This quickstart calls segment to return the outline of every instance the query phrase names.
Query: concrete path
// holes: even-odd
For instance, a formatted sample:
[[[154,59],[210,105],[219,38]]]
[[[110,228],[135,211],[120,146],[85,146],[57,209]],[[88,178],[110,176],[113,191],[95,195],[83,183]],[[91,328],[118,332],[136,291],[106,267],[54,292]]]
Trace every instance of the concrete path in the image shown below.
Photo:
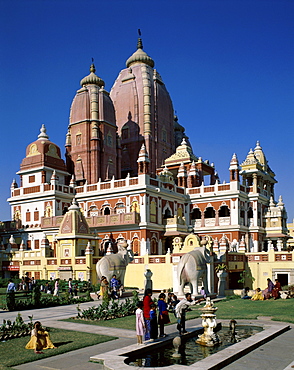
[[[33,310],[21,311],[21,315],[25,321],[29,321],[28,316],[33,316],[33,320],[39,320],[45,326],[109,335],[119,337],[119,339],[73,351],[63,354],[14,367],[14,369],[25,370],[56,370],[69,369],[73,370],[77,369],[82,370],[102,370],[103,366],[96,363],[88,362],[91,356],[107,352],[137,343],[135,331],[89,325],[57,321],[77,315],[76,305],[70,305]],[[275,338],[275,339],[261,346],[229,365],[222,368],[229,370],[253,369],[266,370],[292,370],[294,365],[294,353],[293,351],[294,325],[289,324],[292,329]],[[5,319],[15,320],[17,312],[6,312],[0,311],[0,324]],[[201,325],[201,318],[187,321],[187,329]],[[81,309],[97,305],[97,302],[88,302],[80,304]],[[175,325],[166,326],[166,333],[171,334],[175,333]],[[264,322],[267,318],[260,318]],[[130,367],[131,370],[136,368]],[[255,320],[251,320],[252,324]]]

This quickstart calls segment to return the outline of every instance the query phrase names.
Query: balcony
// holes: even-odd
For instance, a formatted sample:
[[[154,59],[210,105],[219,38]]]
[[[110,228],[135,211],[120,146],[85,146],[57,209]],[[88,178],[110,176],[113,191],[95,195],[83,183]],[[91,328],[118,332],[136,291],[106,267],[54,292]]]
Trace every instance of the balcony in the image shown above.
[[[119,225],[130,225],[134,224],[138,225],[140,222],[140,217],[139,213],[135,212],[131,212],[133,213],[122,213],[106,215],[87,217],[86,218],[89,227],[101,227]]]

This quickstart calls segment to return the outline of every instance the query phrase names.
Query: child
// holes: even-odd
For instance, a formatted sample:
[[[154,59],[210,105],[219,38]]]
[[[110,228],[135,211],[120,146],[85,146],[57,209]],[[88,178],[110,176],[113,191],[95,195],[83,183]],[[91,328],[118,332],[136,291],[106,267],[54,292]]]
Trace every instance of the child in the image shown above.
[[[200,294],[201,296],[202,294],[203,298],[205,298],[206,300],[207,295],[204,287],[201,287]]]
[[[152,303],[150,306],[150,340],[148,341],[152,342],[157,339],[158,335],[158,329],[157,318],[156,309],[156,305]]]
[[[136,317],[136,325],[137,343],[138,345],[142,345],[143,343],[143,337],[145,330],[145,324],[143,314],[143,309],[142,311],[143,306],[143,302],[141,301],[140,300],[137,304]]]

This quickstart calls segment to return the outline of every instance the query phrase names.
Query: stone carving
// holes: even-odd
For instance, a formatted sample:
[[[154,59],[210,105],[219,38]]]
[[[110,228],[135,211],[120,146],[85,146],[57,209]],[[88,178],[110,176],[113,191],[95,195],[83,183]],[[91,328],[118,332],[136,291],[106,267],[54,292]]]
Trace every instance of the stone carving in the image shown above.
[[[107,255],[103,257],[97,262],[96,266],[96,270],[99,280],[103,276],[105,276],[109,282],[114,274],[116,277],[124,286],[124,279],[127,265],[132,262],[134,257],[133,252],[129,247],[126,240],[123,240],[118,243],[118,253],[114,254]]]
[[[172,357],[176,358],[180,358],[181,357],[180,350],[181,342],[181,338],[178,336],[173,339],[173,344],[175,351],[172,355]]]
[[[208,288],[207,277],[207,264],[209,261],[209,255],[208,251],[206,247],[196,247],[195,249],[183,255],[178,265],[177,269],[178,281],[179,285],[178,292],[179,296],[184,294],[184,288],[186,284],[190,285],[191,294],[198,294],[198,288],[201,279],[206,292],[209,292]]]
[[[151,270],[149,269],[147,269],[144,274],[145,278],[146,278],[144,282],[144,287],[145,287],[144,291],[146,292],[147,289],[151,289],[152,291],[153,287],[153,283],[151,279],[153,274]]]
[[[204,333],[198,336],[196,343],[200,344],[204,346],[211,347],[218,345],[220,342],[220,340],[218,336],[214,331],[214,329],[217,325],[215,312],[216,312],[218,308],[214,306],[213,302],[210,300],[210,296],[206,298],[206,303],[204,307],[199,309],[202,313],[201,315],[202,321],[202,325],[204,329]]]

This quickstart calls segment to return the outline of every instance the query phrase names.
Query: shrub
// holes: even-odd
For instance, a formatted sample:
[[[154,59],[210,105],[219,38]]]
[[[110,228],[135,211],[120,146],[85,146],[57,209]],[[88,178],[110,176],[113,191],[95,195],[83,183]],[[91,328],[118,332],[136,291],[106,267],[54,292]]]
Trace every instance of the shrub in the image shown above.
[[[78,305],[77,309],[78,313],[77,318],[79,319],[92,320],[106,320],[113,319],[126,316],[133,315],[135,312],[138,300],[138,292],[133,290],[133,299],[126,299],[125,302],[120,303],[113,300],[110,305],[109,301],[103,300],[101,304],[96,307],[94,306],[89,308],[82,311]]]
[[[0,341],[11,339],[22,336],[29,335],[30,335],[31,331],[33,328],[33,316],[29,316],[30,320],[29,324],[24,323],[24,322],[20,313],[19,312],[15,320],[16,321],[7,320],[3,320],[3,322],[1,326],[0,327]]]

